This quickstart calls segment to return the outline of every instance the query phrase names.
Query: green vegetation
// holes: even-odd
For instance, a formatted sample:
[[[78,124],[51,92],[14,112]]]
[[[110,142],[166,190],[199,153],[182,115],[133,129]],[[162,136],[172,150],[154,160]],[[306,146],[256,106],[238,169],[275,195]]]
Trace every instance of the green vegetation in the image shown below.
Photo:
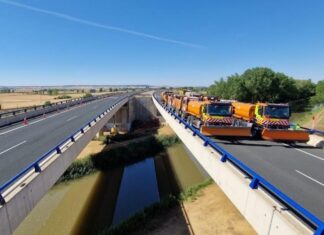
[[[312,103],[317,104],[323,104],[324,102],[324,80],[322,80],[318,82],[316,86],[316,94],[313,98],[312,96]]]
[[[94,96],[90,93],[85,93],[83,96],[83,98],[89,98]]]
[[[192,201],[196,200],[199,195],[200,197],[199,191],[200,193],[200,190],[208,186],[213,183],[212,179],[209,179],[199,184],[192,186],[188,188],[182,192],[181,192],[179,196],[182,202],[183,201]]]
[[[48,89],[47,91],[48,95],[58,95],[59,93],[58,89]]]
[[[10,93],[14,91],[8,88],[2,87],[0,89],[0,93]]]
[[[204,188],[211,184],[213,180],[209,179],[201,183],[193,186],[176,196],[174,195],[170,195],[166,197],[161,199],[161,201],[152,205],[137,213],[131,217],[120,224],[114,227],[105,229],[99,234],[106,235],[116,235],[131,234],[140,229],[142,230],[145,229],[145,225],[151,220],[164,213],[170,209],[178,205],[184,201],[196,199],[199,195],[199,192]]]
[[[73,98],[69,95],[61,95],[54,98],[55,99],[69,99]]]
[[[83,159],[74,161],[71,166],[67,169],[57,182],[58,183],[75,179],[79,178],[92,173],[98,170],[105,171],[116,167],[120,167],[136,163],[137,162],[156,155],[162,152],[168,147],[180,142],[180,140],[175,136],[160,136],[157,138],[153,136],[140,140],[137,142],[130,143],[127,145],[112,149],[104,150],[101,152],[90,156]]]
[[[282,73],[273,71],[269,68],[257,67],[256,68],[248,69],[242,74],[236,74],[229,76],[225,79],[221,78],[219,81],[215,81],[207,90],[208,95],[218,96],[224,99],[233,99],[245,102],[262,102],[289,103],[292,108],[293,112],[310,111],[314,105],[324,103],[324,80],[320,81],[315,85],[311,80],[297,80]]]
[[[108,136],[104,139],[104,143],[107,144],[117,142],[125,141],[144,136],[146,134],[139,133],[129,132],[131,133],[123,134],[119,134],[112,136]]]
[[[229,76],[226,80],[222,79],[216,82],[208,88],[208,94],[218,96],[227,99],[236,99],[240,101],[249,102],[265,101],[268,102],[287,102],[300,99],[307,99],[315,94],[315,85],[309,80],[297,81],[290,77],[282,73],[276,72],[268,68],[256,67],[258,68],[247,69],[242,75],[236,74]]]
[[[96,171],[98,169],[96,169],[92,160],[90,156],[79,160],[74,161],[64,173],[61,177],[57,183],[70,180],[76,179],[90,174]]]
[[[291,122],[296,123],[302,126],[306,126],[307,127],[312,128],[312,117],[316,116],[315,123],[315,129],[324,131],[324,105],[316,105],[312,110],[304,112],[293,113],[291,117]]]
[[[50,101],[46,101],[45,103],[44,101],[44,106],[51,106],[51,102]]]

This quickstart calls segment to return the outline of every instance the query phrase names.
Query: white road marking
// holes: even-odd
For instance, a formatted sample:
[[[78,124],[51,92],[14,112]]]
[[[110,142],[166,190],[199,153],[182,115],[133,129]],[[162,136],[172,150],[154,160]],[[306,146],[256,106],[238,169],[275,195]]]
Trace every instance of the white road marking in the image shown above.
[[[67,122],[68,122],[80,116],[78,115],[72,117],[68,119],[67,118]]]
[[[22,141],[22,142],[15,145],[1,152],[0,151],[0,155],[1,155],[19,146],[27,142],[26,140],[24,141]]]
[[[23,125],[9,130],[4,132],[1,132],[0,135],[1,136],[19,129],[26,127],[30,125],[32,125],[45,120],[48,118],[51,118],[64,113],[78,108],[81,108],[81,106],[77,105],[77,106],[60,112],[58,113],[56,113],[52,115],[46,116],[46,119],[42,118],[33,122],[31,122],[27,125]],[[95,102],[99,102],[101,100],[95,100],[97,101],[93,101]],[[85,105],[87,105],[86,103]]]
[[[324,161],[324,158],[322,158],[318,156],[307,152],[300,149],[294,147],[290,145],[287,146],[289,146],[296,150],[297,151],[299,151],[313,157],[320,160]]]
[[[316,183],[324,187],[324,183],[321,182],[313,178],[302,172],[298,170],[295,170],[296,172],[311,180]]]

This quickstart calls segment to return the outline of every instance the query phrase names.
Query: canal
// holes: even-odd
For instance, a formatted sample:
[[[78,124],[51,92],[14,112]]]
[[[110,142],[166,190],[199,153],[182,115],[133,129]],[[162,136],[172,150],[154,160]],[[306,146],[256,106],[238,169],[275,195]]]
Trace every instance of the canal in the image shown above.
[[[176,144],[157,156],[153,156],[135,164],[127,166],[123,168],[117,168],[103,172],[98,172],[80,179],[59,184],[53,187],[44,197],[16,230],[14,235],[33,234],[96,234],[108,225],[116,225],[129,217],[136,212],[159,200],[163,197],[171,193],[177,193],[191,186],[204,181],[207,177],[199,167],[193,160],[188,151],[183,144]]]

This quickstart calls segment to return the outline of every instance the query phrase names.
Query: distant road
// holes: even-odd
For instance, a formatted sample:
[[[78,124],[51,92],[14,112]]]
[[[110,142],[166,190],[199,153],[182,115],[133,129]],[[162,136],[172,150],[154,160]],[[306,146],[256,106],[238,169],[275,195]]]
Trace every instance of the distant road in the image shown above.
[[[26,126],[21,124],[1,129],[0,132],[0,185],[2,185],[24,168],[54,147],[70,135],[75,132],[97,115],[105,111],[112,105],[118,102],[118,99],[126,95],[117,96],[98,100],[65,110],[58,113],[54,113],[46,117],[32,120]]]

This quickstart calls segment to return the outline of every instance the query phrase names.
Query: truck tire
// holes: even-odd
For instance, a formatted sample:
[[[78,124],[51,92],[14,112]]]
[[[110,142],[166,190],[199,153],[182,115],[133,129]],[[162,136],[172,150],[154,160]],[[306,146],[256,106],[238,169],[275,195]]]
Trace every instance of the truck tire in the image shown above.
[[[252,130],[251,131],[253,140],[254,139],[258,139],[256,140],[261,139],[261,131],[258,127],[254,126],[252,126]]]
[[[192,122],[193,118],[192,116],[189,116],[187,120],[188,124],[191,126],[192,126]]]

